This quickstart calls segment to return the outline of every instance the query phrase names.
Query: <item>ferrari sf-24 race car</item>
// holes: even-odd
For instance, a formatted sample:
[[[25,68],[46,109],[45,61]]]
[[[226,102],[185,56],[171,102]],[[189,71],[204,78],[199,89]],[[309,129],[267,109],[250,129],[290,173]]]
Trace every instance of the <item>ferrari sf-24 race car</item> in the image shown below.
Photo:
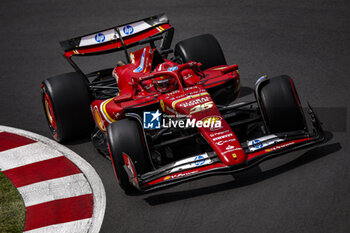
[[[237,65],[227,65],[223,52],[217,40],[209,33],[180,41],[175,45],[174,50],[170,48],[174,30],[165,14],[161,14],[152,17],[122,25],[61,42],[64,51],[64,56],[76,71],[62,74],[43,81],[41,86],[43,106],[50,130],[55,140],[63,142],[91,135],[92,141],[97,150],[111,160],[120,187],[128,193],[136,190],[146,191],[209,175],[239,172],[270,158],[323,141],[324,137],[320,122],[309,105],[308,113],[310,117],[305,118],[297,92],[292,79],[286,75],[271,78],[264,76],[258,79],[254,88],[255,100],[232,104],[240,92],[240,77]],[[126,61],[116,61],[116,67],[85,74],[72,59],[72,57],[98,55],[120,51],[125,53]]]

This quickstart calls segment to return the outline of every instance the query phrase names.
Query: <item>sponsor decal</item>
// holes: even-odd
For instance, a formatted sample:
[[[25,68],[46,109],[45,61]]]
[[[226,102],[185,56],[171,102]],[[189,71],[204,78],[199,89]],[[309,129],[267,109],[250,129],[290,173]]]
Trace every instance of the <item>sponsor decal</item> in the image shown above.
[[[194,170],[196,171],[186,172],[180,173],[172,175],[171,175],[164,177],[164,181],[166,180],[179,178],[182,177],[194,174],[198,172],[198,170]]]
[[[226,147],[226,150],[235,149],[233,148],[235,147],[230,145]]]
[[[221,123],[222,117],[220,116],[209,116],[211,117],[207,117],[203,119],[202,118],[202,122],[206,123],[207,122],[211,125],[215,125],[213,124],[221,122],[220,123],[220,127],[216,126],[217,127],[210,127],[210,131],[213,131],[218,130],[222,128]]]
[[[128,25],[123,27],[123,31],[126,35],[130,35],[134,32],[134,28],[132,26]]]
[[[110,41],[114,40],[118,38],[116,34],[116,30],[114,29],[110,29],[108,30],[102,31],[82,37],[79,43],[78,47],[82,47],[86,46],[95,45],[103,42]],[[77,50],[73,51],[74,54],[79,54],[79,52]]]
[[[182,107],[191,107],[195,105],[196,105],[210,101],[210,98],[207,96],[203,97],[193,100],[190,100],[186,102],[178,104]]]
[[[226,151],[222,153],[224,155],[230,153],[234,151],[243,150],[243,149],[239,147],[240,148],[234,148]]]
[[[173,173],[179,171],[191,169],[191,168],[204,165],[211,164],[212,162],[212,161],[207,154],[208,153],[203,153],[205,154],[198,155],[194,157],[187,158],[176,162],[173,169],[171,169],[170,173]]]
[[[105,35],[103,33],[99,33],[95,35],[95,38],[96,42],[100,43],[105,41]]]
[[[79,47],[94,45],[99,43],[108,41],[115,40],[119,37],[115,28],[112,29],[107,30],[100,32],[104,35],[104,39],[100,41],[100,39],[95,39],[96,35],[96,33],[85,36],[82,37],[79,44]],[[123,37],[133,35],[151,28],[153,26],[143,21],[139,21],[131,24],[119,27],[118,28],[118,29],[121,33]]]
[[[213,141],[217,141],[222,139],[227,138],[231,136],[233,136],[233,134],[231,133],[224,135],[214,138],[213,137]]]
[[[214,123],[221,120],[222,118],[219,116],[211,116],[207,117],[201,120],[204,122],[207,122]]]
[[[149,90],[154,86],[152,83],[146,86],[144,86],[144,89]]]
[[[204,159],[204,156],[200,155],[198,156],[196,156],[194,160],[194,161],[198,161],[197,162],[193,163],[196,165],[194,166],[199,166],[204,164],[206,160],[199,161],[196,160],[199,160]]]
[[[259,141],[261,140],[255,139],[257,140],[253,140],[252,143],[253,148],[258,149],[263,147],[263,143],[261,142]]]
[[[169,96],[173,96],[179,93],[181,91],[178,90],[176,90],[172,92],[167,94]],[[173,98],[175,99],[175,97],[170,97]]]
[[[143,51],[143,52],[140,63],[139,67],[138,67],[132,71],[135,73],[138,73],[142,71],[144,67],[145,59],[145,57],[146,47]]]
[[[294,144],[294,142],[291,142],[277,146],[272,147],[264,150],[266,151],[264,152],[269,152],[284,148],[286,147]]]
[[[201,94],[190,95],[192,96],[187,96],[183,98],[178,99],[172,102],[172,108],[173,106],[174,110],[176,110],[175,105],[181,102],[188,100],[193,99],[197,97],[209,96],[209,93],[199,93]],[[179,91],[178,89],[175,93],[175,91],[169,94],[168,95],[170,96],[178,93]],[[194,88],[192,88],[187,88],[187,90],[190,90]]]
[[[161,114],[158,109],[157,111],[144,112],[143,115],[143,125],[145,129],[160,129],[161,127]]]
[[[259,138],[255,139],[251,141],[248,141],[248,147],[249,151],[255,151],[267,146],[272,145],[278,142],[283,141],[283,139],[277,137],[276,135],[272,134],[273,135],[269,135]]]
[[[217,142],[216,144],[220,146],[226,143],[236,141],[236,139],[227,139],[229,140],[225,140]]]
[[[215,133],[211,133],[210,136],[211,137],[212,137],[224,134],[229,132],[229,130],[224,130],[226,131],[223,131]]]
[[[176,66],[168,68],[168,71],[174,71],[178,69],[178,68],[179,67]]]
[[[188,74],[188,75],[183,77],[184,80],[186,80],[192,77],[193,75],[192,74]]]

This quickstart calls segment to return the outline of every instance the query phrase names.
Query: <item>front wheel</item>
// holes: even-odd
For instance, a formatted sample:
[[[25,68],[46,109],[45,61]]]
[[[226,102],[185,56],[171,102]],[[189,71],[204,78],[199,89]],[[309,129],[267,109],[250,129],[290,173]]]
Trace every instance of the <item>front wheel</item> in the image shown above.
[[[305,130],[307,129],[304,115],[301,106],[297,92],[292,79],[288,75],[284,75],[261,81],[258,85],[256,92],[260,108],[261,108],[267,127],[271,133],[287,132],[290,131]]]
[[[94,130],[94,123],[90,109],[90,98],[86,81],[84,77],[78,73],[72,72],[74,73],[68,73],[56,76],[43,81],[41,85],[41,92],[44,111],[51,133],[56,141],[62,142],[87,136]]]
[[[140,125],[137,121],[133,119],[125,118],[109,125],[107,131],[107,140],[110,152],[112,162],[117,178],[118,182],[120,186],[127,194],[135,191],[135,187],[130,183],[128,175],[124,167],[125,164],[123,156],[123,153],[130,157],[134,166],[136,171],[134,175],[143,174],[147,172],[151,171],[152,167],[150,161],[146,144],[143,131]]]

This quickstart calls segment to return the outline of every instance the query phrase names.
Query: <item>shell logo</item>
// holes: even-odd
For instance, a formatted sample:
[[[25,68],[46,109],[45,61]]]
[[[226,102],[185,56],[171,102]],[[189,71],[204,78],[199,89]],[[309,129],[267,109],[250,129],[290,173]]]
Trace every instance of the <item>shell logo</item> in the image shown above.
[[[213,124],[217,121],[221,120],[221,117],[217,116],[210,116],[212,117],[208,117],[202,120],[203,123],[208,122],[210,123],[208,124]]]
[[[163,179],[166,180],[167,180],[171,178],[170,176],[167,176]]]
[[[222,128],[222,121],[221,123],[222,117],[218,116],[211,116],[206,118],[205,118],[202,120],[203,124],[209,124],[210,126],[210,131],[214,131]],[[219,125],[216,125],[217,124]]]

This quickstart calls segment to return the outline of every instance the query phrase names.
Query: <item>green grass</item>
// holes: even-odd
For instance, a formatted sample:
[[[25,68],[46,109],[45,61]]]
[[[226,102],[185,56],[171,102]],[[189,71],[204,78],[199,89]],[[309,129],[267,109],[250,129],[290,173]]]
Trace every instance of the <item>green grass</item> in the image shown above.
[[[6,176],[0,171],[0,233],[16,233],[22,232],[24,228],[25,214],[25,209],[24,204],[22,198],[17,190]]]

